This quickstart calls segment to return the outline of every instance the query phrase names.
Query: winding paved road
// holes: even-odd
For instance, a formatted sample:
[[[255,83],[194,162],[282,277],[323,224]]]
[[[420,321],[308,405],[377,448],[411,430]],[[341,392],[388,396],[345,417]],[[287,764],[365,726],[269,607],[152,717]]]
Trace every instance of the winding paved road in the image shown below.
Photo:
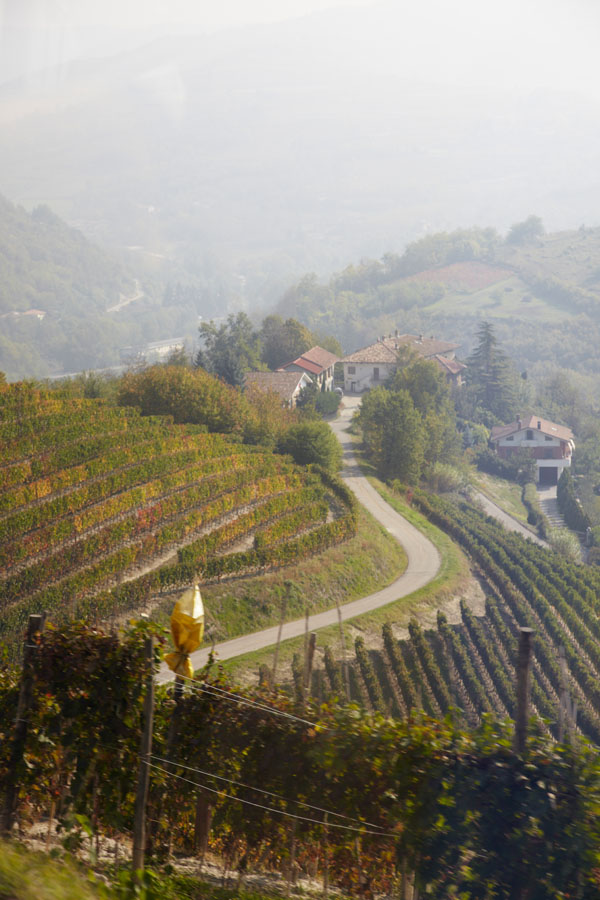
[[[377,592],[341,606],[342,618],[346,620],[386,605],[412,593],[432,580],[439,570],[441,559],[435,546],[420,532],[386,503],[362,474],[354,458],[352,442],[345,430],[354,411],[360,403],[360,397],[349,396],[344,398],[344,406],[339,417],[330,424],[344,450],[344,466],[341,476],[364,506],[404,547],[408,560],[405,572],[389,586]],[[279,625],[264,630],[246,635],[215,645],[215,650],[220,660],[225,660],[276,644]],[[337,623],[338,619],[337,608],[310,616],[309,628],[313,631]],[[282,640],[300,636],[305,632],[305,618],[283,624]],[[210,650],[207,646],[191,655],[192,664],[196,670],[206,664]],[[172,680],[173,674],[164,663],[158,674],[158,683],[164,683]]]

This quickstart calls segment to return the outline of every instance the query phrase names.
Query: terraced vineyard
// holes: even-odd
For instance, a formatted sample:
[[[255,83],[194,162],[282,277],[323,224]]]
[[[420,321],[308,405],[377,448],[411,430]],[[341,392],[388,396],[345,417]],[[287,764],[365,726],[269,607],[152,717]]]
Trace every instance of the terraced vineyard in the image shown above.
[[[554,736],[559,736],[560,696],[565,686],[577,707],[577,727],[598,745],[600,736],[600,571],[594,567],[572,564],[555,553],[509,532],[468,503],[455,504],[415,491],[415,501],[424,513],[465,548],[488,586],[485,617],[476,617],[462,601],[462,624],[453,626],[438,612],[437,630],[425,631],[412,621],[409,640],[396,640],[391,624],[384,625],[382,650],[366,651],[361,638],[357,640],[349,678],[353,698],[373,709],[403,717],[413,708],[421,707],[432,716],[444,715],[453,706],[461,709],[468,724],[476,724],[485,712],[511,717],[515,710],[515,662],[519,625],[535,629],[532,687],[532,706]],[[329,652],[324,672],[318,675],[327,688],[340,694],[342,666]],[[559,659],[559,648],[563,646],[568,672],[565,684]]]
[[[141,417],[134,408],[114,408],[95,400],[66,398],[18,384],[0,389],[0,639],[9,639],[21,630],[30,611],[48,610],[54,622],[77,617],[94,621],[138,609],[151,598],[199,581],[252,573],[294,562],[351,536],[356,530],[355,502],[343,484],[322,470],[303,470],[284,457],[207,432],[197,426],[176,426],[166,417]]]

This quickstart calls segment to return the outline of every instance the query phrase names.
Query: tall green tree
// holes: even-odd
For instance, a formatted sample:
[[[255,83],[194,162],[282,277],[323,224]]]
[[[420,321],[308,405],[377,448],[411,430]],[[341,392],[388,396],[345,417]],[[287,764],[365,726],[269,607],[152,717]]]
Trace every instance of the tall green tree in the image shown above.
[[[382,386],[370,391],[363,399],[358,417],[358,423],[362,430],[364,443],[368,454],[373,458],[381,475],[386,478],[397,478],[408,483],[415,483],[420,479],[425,458],[425,429],[421,415],[415,407],[409,392],[405,390],[390,391]]]
[[[532,242],[544,235],[545,231],[542,220],[539,216],[531,215],[526,220],[512,225],[506,237],[506,242],[510,244],[520,245]]]
[[[467,363],[466,377],[471,399],[475,408],[473,419],[483,418],[487,425],[494,421],[507,422],[512,419],[516,411],[515,373],[508,358],[500,347],[491,323],[485,321],[480,324],[477,334],[477,344]]]
[[[262,360],[272,371],[293,360],[316,344],[314,337],[308,329],[294,318],[289,318],[284,321],[280,315],[269,315],[263,320],[260,332],[260,337],[262,346],[261,353]]]
[[[424,427],[424,459],[429,466],[437,462],[452,462],[459,452],[461,442],[456,426],[456,414],[449,388],[442,373],[433,361],[422,359],[417,359],[409,365],[399,370],[391,383],[391,390],[406,390],[410,395],[415,408],[421,416]]]
[[[196,366],[203,368],[234,386],[241,386],[246,372],[264,368],[261,359],[261,342],[259,333],[255,330],[249,317],[241,311],[238,315],[230,314],[225,323],[218,325],[212,320],[201,324],[199,330],[203,345],[195,359]]]
[[[325,422],[311,421],[291,425],[279,439],[276,445],[277,452],[290,454],[297,463],[302,465],[313,464],[318,464],[331,471],[335,472],[340,468],[342,459],[342,449],[337,439],[330,428]]]

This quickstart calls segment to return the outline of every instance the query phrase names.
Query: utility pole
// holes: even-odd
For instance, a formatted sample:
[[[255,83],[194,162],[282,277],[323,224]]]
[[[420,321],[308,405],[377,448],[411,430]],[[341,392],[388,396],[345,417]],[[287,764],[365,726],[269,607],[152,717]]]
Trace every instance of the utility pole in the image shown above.
[[[518,652],[517,673],[517,708],[513,746],[516,753],[522,754],[525,749],[528,715],[532,650],[533,629],[521,626]]]
[[[145,638],[144,649],[144,654],[146,665],[146,689],[144,703],[144,725],[141,739],[140,752],[140,761],[134,811],[133,851],[132,866],[134,875],[144,868],[144,857],[146,842],[146,810],[149,787],[149,771],[152,748],[153,717],[154,709],[154,645],[153,636]]]
[[[29,720],[28,716],[32,702],[33,688],[33,662],[39,646],[35,642],[35,635],[43,631],[45,622],[45,614],[29,615],[28,625],[23,650],[23,667],[14,728],[13,741],[8,764],[8,770],[4,803],[0,820],[0,834],[10,834],[15,820],[16,804],[18,792],[19,770],[23,757],[27,737]]]

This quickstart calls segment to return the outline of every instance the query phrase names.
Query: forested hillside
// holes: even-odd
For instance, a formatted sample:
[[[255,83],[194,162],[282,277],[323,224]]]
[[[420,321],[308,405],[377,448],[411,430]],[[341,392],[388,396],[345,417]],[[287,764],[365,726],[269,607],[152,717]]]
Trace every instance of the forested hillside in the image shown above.
[[[47,206],[38,206],[30,213],[0,196],[0,368],[10,379],[39,377],[117,365],[143,351],[147,342],[177,336],[193,342],[200,308],[213,311],[223,290],[217,272],[210,284],[189,278],[183,281],[167,267],[162,269],[144,257],[135,257],[125,251],[117,253],[103,250],[55,215]]]
[[[409,245],[401,256],[391,253],[378,260],[368,260],[350,266],[323,284],[314,276],[307,276],[283,296],[281,309],[297,317],[310,328],[335,332],[347,353],[396,328],[411,333],[431,332],[461,343],[460,355],[465,358],[472,346],[474,333],[481,318],[493,321],[498,335],[519,368],[546,372],[555,365],[589,374],[600,372],[596,348],[600,339],[600,228],[583,228],[570,232],[545,234],[542,222],[533,216],[514,225],[504,239],[493,228],[475,228],[431,235]]]
[[[46,206],[39,206],[29,213],[0,196],[0,315],[13,312],[22,313],[34,307],[54,316],[104,312],[119,301],[120,296],[133,292],[134,286],[131,269],[88,241],[81,232],[68,226]]]

